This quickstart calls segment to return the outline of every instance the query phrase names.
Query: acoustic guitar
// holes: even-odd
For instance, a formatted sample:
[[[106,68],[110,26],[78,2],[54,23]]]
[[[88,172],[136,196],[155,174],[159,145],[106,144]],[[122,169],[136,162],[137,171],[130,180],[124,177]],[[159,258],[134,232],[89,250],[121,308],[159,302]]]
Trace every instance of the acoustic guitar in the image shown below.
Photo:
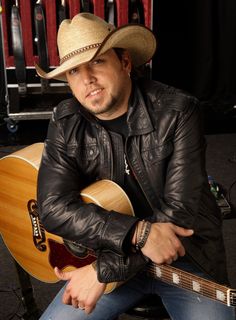
[[[0,159],[0,231],[5,244],[13,257],[17,261],[21,267],[31,275],[41,281],[49,283],[58,282],[53,270],[55,266],[65,270],[70,270],[82,267],[91,263],[96,260],[96,256],[92,250],[87,249],[83,255],[76,256],[69,250],[62,238],[46,231],[42,225],[37,211],[36,190],[38,169],[41,159],[43,147],[43,143],[36,143]],[[173,267],[169,265],[158,265],[151,262],[147,268],[147,272],[151,275],[165,282],[197,293],[230,306],[236,306],[236,291],[226,286],[210,281]],[[122,188],[115,183],[109,180],[101,180],[92,184],[81,191],[82,200],[87,203],[92,202],[108,210],[114,210],[126,214],[133,215],[134,213],[130,200]],[[112,282],[107,288],[106,293],[114,290],[117,284]]]

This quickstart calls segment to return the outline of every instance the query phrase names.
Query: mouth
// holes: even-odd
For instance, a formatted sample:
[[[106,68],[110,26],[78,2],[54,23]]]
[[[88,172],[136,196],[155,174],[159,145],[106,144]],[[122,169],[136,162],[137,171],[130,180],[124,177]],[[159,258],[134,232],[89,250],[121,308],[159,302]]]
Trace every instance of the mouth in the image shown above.
[[[99,95],[102,91],[104,89],[100,88],[99,89],[95,89],[89,92],[86,96],[86,98],[94,97]]]

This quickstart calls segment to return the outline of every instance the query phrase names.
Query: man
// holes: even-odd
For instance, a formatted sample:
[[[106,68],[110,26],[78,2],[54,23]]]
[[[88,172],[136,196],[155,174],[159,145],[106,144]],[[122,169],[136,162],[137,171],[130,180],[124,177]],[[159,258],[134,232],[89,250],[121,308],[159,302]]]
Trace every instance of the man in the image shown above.
[[[159,264],[171,264],[195,274],[227,284],[226,264],[221,229],[221,216],[209,188],[204,163],[205,142],[202,133],[197,100],[181,91],[156,82],[144,79],[132,81],[130,75],[135,67],[143,65],[152,58],[156,47],[155,36],[145,26],[129,25],[115,29],[100,18],[88,13],[82,13],[62,23],[58,33],[58,45],[61,62],[59,67],[47,74],[37,66],[39,76],[49,79],[53,78],[68,81],[74,97],[60,103],[53,113],[47,136],[38,178],[38,202],[41,219],[47,230],[61,236],[69,243],[73,242],[72,250],[88,248],[96,252],[96,262],[67,273],[55,267],[55,272],[59,279],[68,281],[40,319],[92,319],[97,320],[114,319],[135,304],[148,293],[156,293],[160,295],[172,319],[188,320],[203,319],[234,319],[234,309],[221,303],[210,300],[200,295],[167,284],[148,275],[145,268],[150,261]],[[117,210],[108,210],[96,204],[83,201],[80,196],[82,190],[93,183],[106,179],[117,183],[127,194],[134,208],[135,216],[122,214]],[[124,282],[109,294],[105,294],[106,284],[113,282]],[[110,200],[112,190],[102,190]]]

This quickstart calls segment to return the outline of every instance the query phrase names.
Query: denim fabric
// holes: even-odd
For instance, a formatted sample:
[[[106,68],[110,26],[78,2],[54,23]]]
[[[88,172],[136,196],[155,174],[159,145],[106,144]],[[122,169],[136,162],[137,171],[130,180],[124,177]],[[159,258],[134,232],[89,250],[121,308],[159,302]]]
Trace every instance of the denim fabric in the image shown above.
[[[155,293],[161,296],[163,302],[172,320],[235,320],[235,308],[227,306],[221,303],[183,289],[169,285],[159,280],[152,278],[145,273],[141,273],[120,287],[108,294],[103,295],[97,304],[95,309],[90,315],[86,315],[82,310],[76,309],[71,306],[65,305],[61,302],[64,286],[60,291],[39,320],[110,320],[115,319],[121,314],[136,304],[143,298],[145,294]],[[206,278],[204,274],[191,264],[185,262],[179,263],[177,262],[173,265],[187,271]]]

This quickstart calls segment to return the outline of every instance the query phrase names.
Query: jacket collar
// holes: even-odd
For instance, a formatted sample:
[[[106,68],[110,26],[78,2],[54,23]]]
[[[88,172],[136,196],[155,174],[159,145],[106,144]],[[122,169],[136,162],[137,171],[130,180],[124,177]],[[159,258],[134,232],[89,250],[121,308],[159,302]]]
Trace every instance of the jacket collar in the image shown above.
[[[146,104],[144,100],[144,98],[140,89],[137,83],[133,82],[132,91],[131,96],[129,101],[129,105],[127,117],[127,121],[129,128],[130,135],[139,135],[146,134],[154,130],[153,126],[149,113],[148,113]]]
[[[132,86],[132,90],[129,102],[127,117],[127,121],[129,129],[129,135],[139,135],[146,134],[154,130],[153,125],[150,117],[141,91],[137,83],[133,81]],[[79,104],[79,111],[89,122],[94,124],[98,124],[98,119]],[[78,107],[78,101],[77,104]]]

